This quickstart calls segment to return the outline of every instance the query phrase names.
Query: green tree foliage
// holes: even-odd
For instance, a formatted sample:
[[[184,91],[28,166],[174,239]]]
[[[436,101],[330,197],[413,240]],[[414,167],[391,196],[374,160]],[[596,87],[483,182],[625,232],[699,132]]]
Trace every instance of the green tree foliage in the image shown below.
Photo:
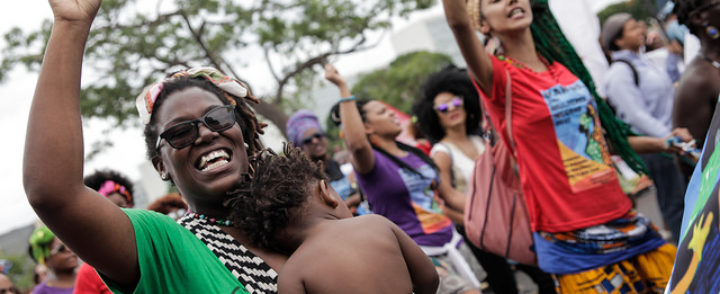
[[[265,59],[276,83],[276,92],[265,96],[265,102],[256,108],[259,113],[280,127],[283,132],[287,116],[282,107],[283,100],[302,89],[311,70],[331,56],[351,53],[371,47],[368,33],[390,29],[391,17],[404,16],[413,11],[430,7],[435,0],[305,0],[301,1],[279,0],[176,0],[166,1],[104,0],[87,43],[85,58],[86,72],[80,109],[85,117],[113,118],[118,125],[124,125],[135,117],[134,100],[143,87],[173,71],[192,66],[212,66],[241,80],[254,73],[240,70],[250,62]],[[0,67],[0,79],[8,79],[3,74],[20,63],[33,71],[39,68],[52,24],[51,20],[46,20],[39,30],[27,32],[16,27],[3,35],[8,45],[2,52]]]
[[[646,21],[653,18],[657,15],[658,9],[655,4],[653,0],[630,0],[632,1],[622,2],[610,5],[605,8],[597,14],[601,24],[610,16],[614,14],[623,12],[630,13],[635,19],[640,20]]]
[[[447,66],[452,64],[452,60],[449,56],[442,54],[423,51],[418,51],[405,54],[398,57],[386,68],[377,70],[361,76],[359,80],[352,88],[352,93],[359,98],[363,98],[381,100],[406,113],[409,113],[412,105],[416,98],[422,94],[421,87],[422,83],[426,80],[429,75]]]
[[[410,113],[412,104],[422,93],[421,87],[425,80],[433,73],[438,71],[447,66],[452,64],[452,59],[444,54],[421,51],[416,51],[399,56],[386,68],[382,68],[360,76],[358,81],[352,88],[352,94],[359,99],[366,99],[381,100],[406,113]],[[338,134],[338,130],[328,118],[326,124],[331,145],[341,144]]]

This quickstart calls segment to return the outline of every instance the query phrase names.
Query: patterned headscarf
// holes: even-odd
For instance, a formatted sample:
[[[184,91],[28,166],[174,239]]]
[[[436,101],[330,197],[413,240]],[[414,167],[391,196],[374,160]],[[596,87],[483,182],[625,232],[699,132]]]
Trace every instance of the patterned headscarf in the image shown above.
[[[34,259],[40,264],[44,265],[46,261],[50,256],[50,247],[55,237],[54,233],[50,229],[45,226],[43,226],[36,229],[31,235],[29,239],[29,243],[31,248],[31,253]]]
[[[294,145],[298,147],[301,145],[303,133],[307,130],[312,128],[316,129],[321,132],[324,132],[318,120],[317,116],[311,111],[306,109],[302,109],[294,113],[288,120],[286,126],[287,134],[289,139]]]
[[[245,98],[248,94],[248,89],[240,82],[225,75],[221,72],[214,68],[208,67],[200,67],[176,72],[169,77],[154,83],[146,87],[136,99],[136,106],[143,124],[148,124],[152,115],[153,107],[159,95],[162,91],[166,82],[183,77],[201,77],[206,79],[214,84],[219,88],[225,92],[233,95],[239,98]],[[225,96],[232,105],[236,105],[235,99]]]
[[[114,193],[118,193],[123,196],[128,204],[133,205],[133,200],[132,196],[129,192],[126,187],[115,182],[111,180],[106,180],[103,184],[98,190],[98,193],[106,197]]]

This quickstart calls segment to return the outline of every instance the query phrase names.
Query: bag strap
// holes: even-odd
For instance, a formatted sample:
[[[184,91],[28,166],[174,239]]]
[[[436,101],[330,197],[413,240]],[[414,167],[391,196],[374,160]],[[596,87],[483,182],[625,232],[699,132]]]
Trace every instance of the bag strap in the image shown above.
[[[505,69],[506,78],[505,105],[505,110],[506,130],[509,142],[508,141],[511,152],[513,152],[513,155],[516,155],[515,150],[515,143],[512,134],[512,91],[511,87],[512,81],[508,70]]]
[[[639,86],[639,76],[637,71],[633,64],[628,60],[624,59],[616,59],[612,61],[614,62],[618,62],[626,64],[631,70],[632,72],[635,86]]]
[[[510,146],[513,153],[515,145],[512,135],[512,81],[509,72],[506,68],[505,71],[506,78],[505,105],[506,130],[508,137]],[[486,119],[487,124],[487,128],[497,130],[492,123],[489,116],[485,102],[482,98],[480,100],[483,110],[482,110]]]

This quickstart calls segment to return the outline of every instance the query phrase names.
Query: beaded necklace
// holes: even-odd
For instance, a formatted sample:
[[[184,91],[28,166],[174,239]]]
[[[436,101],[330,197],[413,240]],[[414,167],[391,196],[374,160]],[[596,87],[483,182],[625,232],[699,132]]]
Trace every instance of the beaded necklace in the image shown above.
[[[511,65],[515,66],[517,68],[522,69],[526,69],[535,73],[540,73],[533,70],[533,69],[522,63],[513,59],[502,54],[500,54],[496,56],[499,60],[504,61]],[[556,82],[560,82],[555,71],[550,65],[547,61],[546,59],[539,55],[538,56],[539,58],[542,63],[546,66],[547,70],[552,77]]]
[[[202,220],[208,220],[210,223],[222,226],[231,226],[232,222],[229,220],[225,220],[208,217],[203,214],[199,214],[191,211],[188,211],[186,215],[190,216],[190,217]]]

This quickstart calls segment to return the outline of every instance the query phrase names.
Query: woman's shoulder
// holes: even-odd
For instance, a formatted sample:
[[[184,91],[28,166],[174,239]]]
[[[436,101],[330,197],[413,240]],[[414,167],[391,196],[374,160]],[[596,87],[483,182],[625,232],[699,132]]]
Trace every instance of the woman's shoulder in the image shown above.
[[[431,150],[430,153],[431,156],[435,156],[437,152],[443,152],[449,155],[451,154],[450,148],[451,147],[447,145],[448,143],[449,142],[441,141],[439,142],[438,142],[433,145]]]

